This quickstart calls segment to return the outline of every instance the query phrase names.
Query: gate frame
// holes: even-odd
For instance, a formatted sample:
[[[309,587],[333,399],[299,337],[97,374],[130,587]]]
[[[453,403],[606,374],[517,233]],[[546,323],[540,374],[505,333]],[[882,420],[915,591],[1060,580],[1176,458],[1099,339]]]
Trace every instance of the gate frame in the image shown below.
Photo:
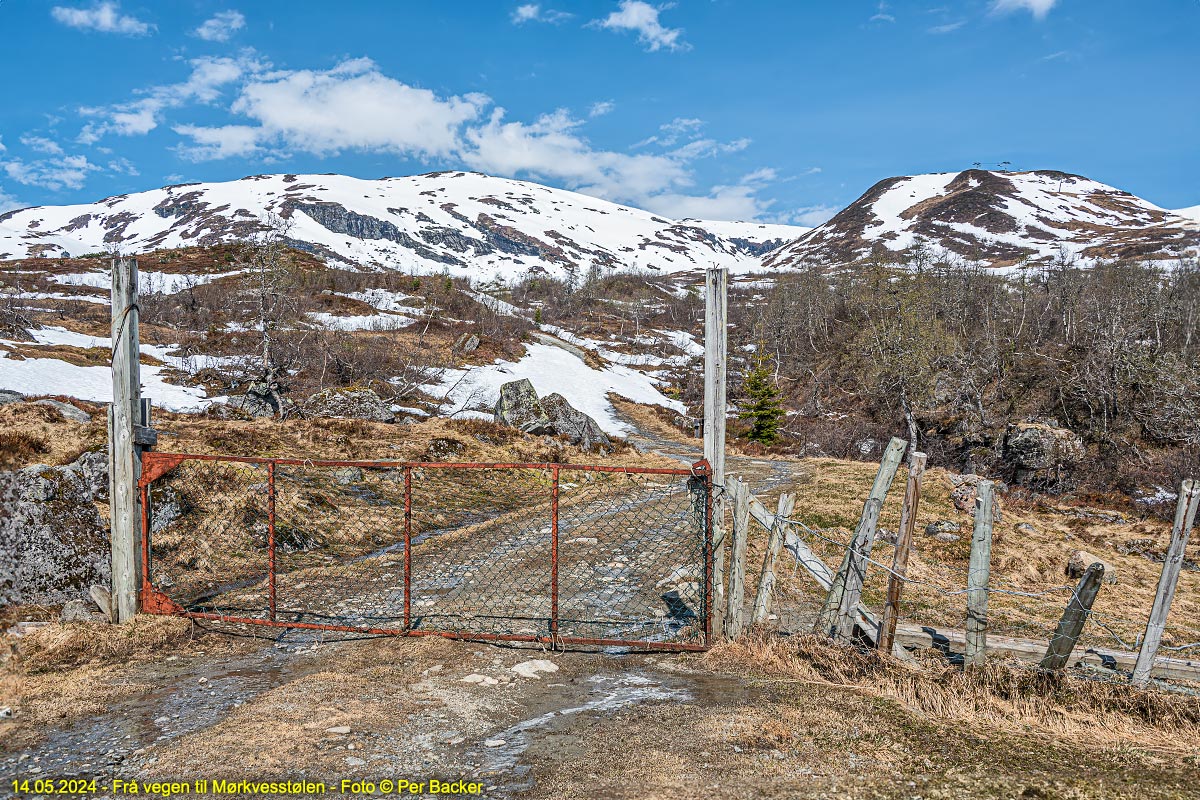
[[[322,631],[413,637],[430,636],[457,640],[543,643],[559,650],[564,645],[629,647],[647,650],[700,652],[708,649],[713,642],[714,548],[713,537],[714,473],[707,459],[701,459],[687,468],[665,468],[544,463],[417,462],[374,460],[324,460],[152,452],[145,452],[137,487],[141,503],[141,575],[140,608],[143,613],[209,620],[217,622]],[[703,643],[663,642],[582,637],[558,636],[558,585],[559,479],[561,470],[639,475],[664,475],[700,478],[706,487],[703,540],[704,584],[702,595],[704,604]],[[412,629],[411,624],[411,557],[412,471],[416,469],[469,470],[526,469],[552,472],[551,507],[551,598],[550,635],[482,633]],[[404,530],[405,560],[403,628],[378,628],[320,623],[280,622],[276,619],[275,475],[277,466],[348,467],[403,470],[405,475]],[[267,465],[268,472],[268,534],[267,538],[268,620],[186,610],[154,585],[150,569],[150,485],[187,461],[239,463]]]

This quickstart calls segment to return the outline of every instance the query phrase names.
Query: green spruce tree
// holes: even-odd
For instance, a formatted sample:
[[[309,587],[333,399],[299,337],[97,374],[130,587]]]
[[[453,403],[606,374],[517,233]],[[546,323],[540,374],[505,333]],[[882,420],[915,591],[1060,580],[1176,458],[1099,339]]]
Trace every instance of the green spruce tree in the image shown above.
[[[779,391],[772,379],[772,372],[770,368],[770,359],[760,344],[755,353],[743,382],[743,391],[745,398],[739,418],[751,422],[751,430],[746,437],[752,441],[767,445],[774,443],[778,436],[779,427],[784,415]]]

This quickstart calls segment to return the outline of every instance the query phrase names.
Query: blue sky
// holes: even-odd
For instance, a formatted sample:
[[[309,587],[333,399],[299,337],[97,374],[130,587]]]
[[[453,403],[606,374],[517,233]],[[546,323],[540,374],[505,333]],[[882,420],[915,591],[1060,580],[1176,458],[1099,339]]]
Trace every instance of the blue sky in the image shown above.
[[[673,215],[817,224],[883,177],[1010,162],[1016,169],[1049,168],[1084,174],[1171,208],[1200,204],[1200,1],[1183,0],[964,0],[960,2],[723,0],[540,2],[493,0],[358,2],[161,0],[0,0],[4,83],[0,138],[0,207],[85,201],[177,182],[233,179],[262,172],[339,172],[369,178],[459,167],[536,180]]]

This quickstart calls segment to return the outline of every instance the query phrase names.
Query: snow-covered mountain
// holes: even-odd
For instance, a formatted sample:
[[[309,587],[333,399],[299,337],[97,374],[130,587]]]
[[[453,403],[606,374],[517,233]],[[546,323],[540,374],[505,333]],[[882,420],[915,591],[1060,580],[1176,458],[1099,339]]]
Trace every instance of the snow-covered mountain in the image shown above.
[[[1055,171],[1005,172],[969,171],[888,178],[880,182],[829,221],[763,257],[764,266],[775,268],[849,265],[871,256],[892,262],[921,239],[931,247],[992,268],[1014,268],[1024,263],[1047,262],[1059,256],[1063,247],[1082,263],[1114,258],[1169,259],[1200,251],[1200,220],[1166,210],[1126,192],[1080,176]]]
[[[1175,214],[1195,221],[1200,223],[1200,205],[1197,205],[1186,208],[1174,210]]]
[[[570,269],[637,267],[671,273],[721,264],[743,271],[757,267],[760,254],[807,231],[804,227],[667,219],[649,212],[542,185],[466,172],[442,172],[416,176],[366,180],[338,175],[259,175],[228,182],[187,184],[108,198],[92,204],[28,208],[0,216],[0,259],[77,255],[114,248],[133,254],[163,248],[213,244],[251,236],[271,214],[289,221],[292,242],[331,261],[368,269],[382,268],[418,272],[441,272],[478,279],[515,278],[539,270],[560,275]]]

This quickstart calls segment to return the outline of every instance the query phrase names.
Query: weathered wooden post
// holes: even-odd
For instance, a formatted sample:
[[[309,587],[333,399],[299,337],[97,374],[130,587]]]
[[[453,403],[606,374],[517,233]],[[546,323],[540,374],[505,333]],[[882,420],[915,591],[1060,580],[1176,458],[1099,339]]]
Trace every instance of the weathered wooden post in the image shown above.
[[[794,496],[784,492],[779,498],[776,515],[770,528],[769,538],[753,606],[751,622],[756,625],[765,623],[771,609],[775,578],[775,565],[786,536],[788,520],[794,510]]]
[[[1185,479],[1181,484],[1170,542],[1162,570],[1151,612],[1131,680],[1134,685],[1145,686],[1150,678],[1155,658],[1160,645],[1179,576],[1186,546],[1200,505],[1200,482]]]
[[[835,576],[814,629],[816,633],[830,634],[834,628],[842,602],[847,573],[857,553],[867,558],[874,543],[879,511],[875,512],[874,521],[868,520],[872,500],[878,500],[881,508],[907,447],[907,441],[893,437],[885,450],[856,531],[855,540],[861,532],[864,537],[863,549],[857,551],[852,543],[845,552],[841,566]]]
[[[746,555],[749,530],[750,508],[750,496],[748,484],[739,479],[734,479],[731,495],[733,523],[729,574],[728,609],[726,621],[726,634],[731,639],[739,637],[744,630],[744,614]]]
[[[1100,588],[1104,572],[1104,565],[1100,563],[1094,563],[1089,566],[1080,580],[1068,603],[1040,665],[1042,669],[1057,671],[1063,669],[1068,662]]]
[[[712,584],[714,592],[713,615],[713,631],[724,631],[724,616],[727,606],[724,574],[725,552],[724,520],[725,450],[727,398],[726,381],[727,349],[727,291],[728,273],[725,268],[713,267],[706,271],[705,344],[704,455],[712,470],[712,481],[716,494],[713,500],[713,528],[712,532],[713,566]]]
[[[984,665],[986,658],[986,642],[989,581],[993,522],[994,485],[992,481],[980,480],[977,489],[974,526],[967,581],[967,605],[965,666]]]
[[[927,461],[927,454],[914,451],[910,461],[909,474],[890,576],[888,582],[886,601],[877,648],[886,653],[892,652],[899,612],[900,600],[903,590],[909,558],[912,549],[923,476]]]
[[[112,598],[111,607],[114,622],[124,623],[132,620],[137,610],[140,585],[139,554],[141,529],[137,485],[140,474],[140,451],[135,442],[137,429],[148,424],[143,419],[143,406],[140,395],[138,280],[137,262],[132,258],[116,258],[112,260],[111,315],[112,371],[113,401],[109,409],[109,442]]]
[[[869,543],[874,537],[882,507],[882,501],[878,498],[871,498],[866,501],[861,521],[847,550],[848,557],[843,575],[842,593],[837,607],[833,610],[832,635],[847,642],[852,641],[857,620],[857,610],[865,577],[868,560]]]

